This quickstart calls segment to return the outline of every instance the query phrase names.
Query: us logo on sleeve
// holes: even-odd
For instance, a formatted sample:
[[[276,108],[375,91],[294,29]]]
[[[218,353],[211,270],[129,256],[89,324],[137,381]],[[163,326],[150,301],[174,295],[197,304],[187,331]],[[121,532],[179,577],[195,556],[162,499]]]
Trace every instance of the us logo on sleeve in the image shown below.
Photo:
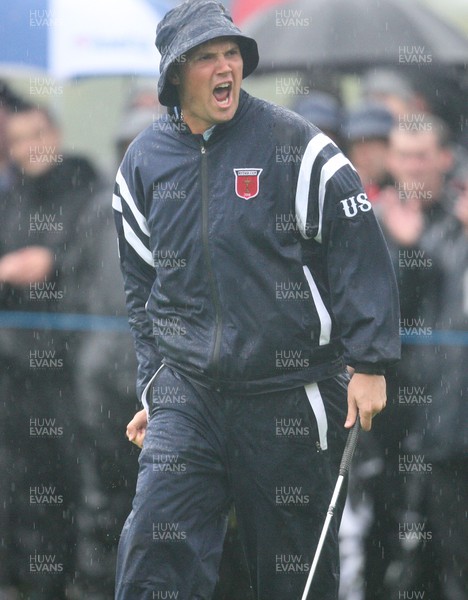
[[[259,181],[260,175],[263,169],[259,168],[240,168],[234,169],[235,179],[235,192],[238,197],[248,200],[256,197],[259,192]]]
[[[352,196],[344,200],[340,201],[344,213],[347,218],[351,218],[358,214],[358,211],[367,212],[371,210],[372,206],[365,193],[361,193],[356,196]]]

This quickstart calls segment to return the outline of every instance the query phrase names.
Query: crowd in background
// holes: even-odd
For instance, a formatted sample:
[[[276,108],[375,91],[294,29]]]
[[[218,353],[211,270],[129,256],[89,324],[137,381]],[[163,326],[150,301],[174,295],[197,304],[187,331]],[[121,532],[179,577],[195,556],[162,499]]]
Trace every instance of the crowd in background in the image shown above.
[[[359,173],[383,229],[398,279],[401,305],[400,328],[403,343],[402,360],[387,375],[389,405],[384,415],[375,419],[371,434],[362,438],[361,452],[353,473],[348,504],[342,526],[342,598],[349,600],[382,600],[413,597],[461,600],[468,597],[466,500],[468,496],[467,443],[468,391],[466,334],[468,327],[468,151],[443,120],[431,113],[429,101],[412,90],[410,83],[395,72],[375,69],[362,79],[362,102],[344,115],[336,98],[320,93],[301,100],[295,109],[325,130],[344,148]]]
[[[137,408],[134,384],[136,367],[131,338],[125,327],[110,326],[125,321],[125,307],[111,210],[112,174],[101,175],[86,158],[63,153],[59,125],[48,110],[29,103],[0,84],[0,316],[0,600],[108,599],[112,597],[115,553],[121,528],[129,511],[135,484],[138,451],[124,439],[125,426]],[[468,599],[466,499],[468,495],[467,441],[468,221],[468,151],[463,138],[434,113],[429,101],[413,90],[410,82],[393,72],[375,70],[363,77],[360,104],[345,110],[339,97],[317,90],[299,98],[292,108],[323,130],[347,153],[362,179],[386,237],[400,287],[403,358],[387,376],[389,401],[385,413],[375,419],[372,432],[362,437],[350,482],[350,490],[341,530],[342,600],[387,600],[417,597],[434,600],[464,600]],[[216,600],[249,600],[248,583],[232,514],[216,596]],[[118,162],[133,138],[159,115],[154,92],[142,89],[131,96],[115,140]]]

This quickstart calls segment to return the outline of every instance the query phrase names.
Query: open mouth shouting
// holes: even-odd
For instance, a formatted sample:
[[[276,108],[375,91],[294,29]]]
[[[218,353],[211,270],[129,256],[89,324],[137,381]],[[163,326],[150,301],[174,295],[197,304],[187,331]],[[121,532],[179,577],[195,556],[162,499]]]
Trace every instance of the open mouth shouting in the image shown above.
[[[226,108],[230,106],[232,99],[232,82],[226,82],[216,86],[213,91],[213,95],[218,105],[223,108]]]

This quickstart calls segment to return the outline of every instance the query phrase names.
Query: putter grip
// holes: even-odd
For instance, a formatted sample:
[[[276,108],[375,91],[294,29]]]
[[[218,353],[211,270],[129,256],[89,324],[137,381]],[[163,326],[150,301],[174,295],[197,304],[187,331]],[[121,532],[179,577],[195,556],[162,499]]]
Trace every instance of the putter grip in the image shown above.
[[[357,415],[356,421],[349,433],[346,443],[342,458],[339,471],[339,475],[344,476],[346,475],[349,469],[353,456],[354,452],[356,448],[359,436],[360,426],[360,422],[359,415]]]

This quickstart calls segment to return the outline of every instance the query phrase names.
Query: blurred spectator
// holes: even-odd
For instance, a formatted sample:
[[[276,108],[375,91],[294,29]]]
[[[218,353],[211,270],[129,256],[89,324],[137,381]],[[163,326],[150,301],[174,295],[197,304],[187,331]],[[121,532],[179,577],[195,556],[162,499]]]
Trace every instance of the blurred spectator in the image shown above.
[[[407,206],[410,215],[413,208],[417,209],[431,221],[445,215],[453,201],[453,191],[446,187],[446,177],[454,165],[454,155],[450,143],[450,133],[444,122],[437,117],[426,113],[418,113],[393,128],[390,138],[390,148],[388,158],[388,169],[395,182],[399,205],[403,212]],[[385,223],[395,238],[400,238],[404,224],[399,221],[394,225],[393,216],[400,216],[399,208],[393,207],[394,210],[386,210],[384,214]]]
[[[21,104],[21,100],[12,91],[5,82],[0,80],[0,192],[7,190],[11,186],[13,177],[11,161],[9,156],[6,132],[7,121],[10,113]]]
[[[389,144],[389,136],[395,122],[391,112],[384,105],[374,102],[367,102],[349,111],[344,126],[344,138],[349,158],[356,169],[363,183],[368,197],[372,203],[376,201],[383,186],[389,184],[389,176],[387,170],[387,164]]]
[[[446,176],[453,164],[453,154],[447,128],[441,120],[431,115],[418,115],[402,129],[399,123],[391,132],[388,166],[395,183],[383,191],[379,208],[379,215],[394,263],[400,289],[401,324],[403,333],[408,330],[409,335],[423,323],[423,327],[434,328],[440,304],[441,273],[435,256],[428,255],[420,248],[427,236],[432,234],[433,227],[446,219],[454,204],[453,190],[446,185]],[[404,352],[406,356],[399,364],[395,374],[395,383],[414,385],[419,376],[420,384],[425,385],[430,374],[434,354],[428,345],[405,346]]]
[[[434,267],[442,274],[438,309],[434,325],[436,331],[444,331],[444,337],[434,345],[434,359],[429,367],[434,370],[427,382],[431,401],[418,411],[411,435],[411,451],[422,456],[429,473],[406,488],[406,496],[409,513],[405,514],[405,522],[423,524],[430,537],[428,543],[418,540],[417,544],[402,543],[400,562],[401,571],[399,589],[418,588],[429,596],[444,600],[468,600],[468,521],[466,517],[466,506],[468,495],[468,345],[466,339],[468,331],[468,178],[467,185],[454,204],[454,211],[427,231],[419,244],[423,253],[434,258]]]
[[[340,103],[336,97],[326,92],[315,91],[307,95],[300,98],[293,106],[293,110],[320,129],[340,147],[342,146],[342,139],[341,130],[343,117],[342,110]]]
[[[468,162],[468,137],[466,133],[466,90],[462,90],[463,86],[453,75],[441,68],[433,67],[429,70],[411,69],[405,70],[405,75],[390,69],[382,68],[377,68],[370,70],[362,77],[361,92],[364,101],[376,101],[386,106],[393,114],[396,122],[404,129],[408,123],[414,122],[420,114],[434,115],[443,120],[444,124],[452,139],[452,149],[454,156],[453,166],[448,176],[448,182],[459,186],[460,179]]]
[[[11,107],[10,106],[10,97],[9,90],[6,85],[0,81],[0,190],[8,189],[11,181],[11,165],[8,153],[8,149],[6,139],[6,124]]]
[[[12,166],[9,154],[6,133],[6,128],[9,115],[16,105],[20,103],[18,98],[14,95],[5,82],[0,81],[0,196],[6,193],[12,184],[13,178]],[[4,535],[9,525],[9,516],[7,510],[0,510],[0,529],[3,547],[0,551],[0,598],[8,599],[9,594],[9,579],[8,566],[6,562],[6,552]],[[10,454],[6,452],[5,444],[0,442],[0,476],[11,468],[10,464],[13,458]],[[3,415],[8,393],[5,378],[0,377],[0,410]],[[9,501],[10,491],[6,489],[6,485],[1,485],[0,490],[0,507],[6,507]],[[5,439],[7,423],[0,417],[0,440]]]
[[[423,573],[417,585],[404,587],[398,566],[401,557],[400,532],[407,522],[408,506],[417,509],[417,499],[423,491],[420,478],[412,479],[404,470],[408,458],[417,453],[418,444],[414,435],[424,420],[425,407],[434,394],[434,389],[443,379],[440,369],[439,351],[432,343],[431,334],[437,327],[444,288],[444,271],[438,258],[448,240],[441,239],[438,246],[428,247],[428,241],[447,218],[454,201],[446,187],[446,176],[453,164],[453,154],[449,144],[448,130],[442,121],[430,114],[417,114],[395,125],[390,135],[388,168],[395,183],[382,191],[378,207],[378,212],[393,260],[399,285],[401,309],[400,330],[406,342],[400,363],[387,373],[388,401],[385,423],[376,422],[372,432],[382,460],[382,471],[367,483],[373,511],[373,520],[367,541],[366,596],[368,600],[388,600],[409,589],[422,589],[417,586],[430,575]]]
[[[56,330],[53,322],[42,324],[37,318],[43,314],[73,311],[78,300],[73,293],[73,279],[76,273],[66,257],[81,240],[76,225],[79,216],[91,202],[97,181],[97,174],[86,159],[64,155],[61,151],[59,127],[46,109],[22,103],[8,118],[7,135],[13,168],[12,188],[0,194],[0,206],[3,228],[0,244],[0,309],[4,317],[10,314],[9,324],[0,330],[0,386],[3,393],[0,418],[2,430],[1,453],[3,457],[1,477],[5,497],[1,505],[7,525],[0,550],[2,569],[0,586],[10,589],[8,598],[33,598],[39,600],[58,600],[64,598],[67,578],[72,577],[75,543],[75,505],[78,488],[76,406],[73,398],[71,376],[73,365],[74,338],[70,333]]]
[[[376,102],[385,106],[393,115],[396,121],[401,115],[424,111],[427,106],[421,106],[418,102],[411,84],[405,76],[391,69],[383,68],[375,68],[366,72],[362,78],[361,85],[362,100],[365,102]]]

